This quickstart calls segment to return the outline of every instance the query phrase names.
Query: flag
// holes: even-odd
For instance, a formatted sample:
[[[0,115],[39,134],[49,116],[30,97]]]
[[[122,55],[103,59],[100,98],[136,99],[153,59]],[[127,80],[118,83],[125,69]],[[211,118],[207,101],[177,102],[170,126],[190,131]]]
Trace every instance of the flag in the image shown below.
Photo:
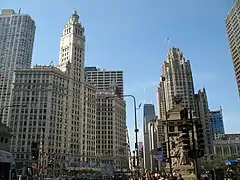
[[[40,141],[39,154],[38,161],[38,165],[39,173],[42,174],[43,162],[43,134],[41,133]]]

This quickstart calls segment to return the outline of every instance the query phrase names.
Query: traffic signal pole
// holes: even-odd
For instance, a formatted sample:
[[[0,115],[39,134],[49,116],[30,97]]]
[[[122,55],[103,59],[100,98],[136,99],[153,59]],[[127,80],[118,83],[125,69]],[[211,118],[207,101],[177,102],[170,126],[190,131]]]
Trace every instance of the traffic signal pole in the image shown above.
[[[195,124],[193,120],[192,113],[192,108],[190,105],[190,120],[191,124],[192,138],[193,146],[192,150],[193,156],[194,166],[196,178],[196,180],[200,180],[198,169],[197,155],[196,152],[196,142],[194,130],[194,124]]]
[[[162,75],[161,79],[163,83],[163,92],[165,93],[163,93],[165,113],[165,119],[167,131],[166,136],[167,134],[167,151],[168,157],[169,169],[170,175],[173,175],[172,170],[172,163],[171,154],[170,143],[169,128],[168,118],[167,109],[166,99],[165,90],[165,82],[166,78],[163,76]],[[164,138],[165,140],[165,137]]]

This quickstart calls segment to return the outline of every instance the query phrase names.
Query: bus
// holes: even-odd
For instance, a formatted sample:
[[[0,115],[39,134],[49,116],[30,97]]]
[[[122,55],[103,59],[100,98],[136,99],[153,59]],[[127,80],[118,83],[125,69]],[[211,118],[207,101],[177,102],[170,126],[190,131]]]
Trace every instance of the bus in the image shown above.
[[[6,151],[0,150],[0,180],[17,180],[16,168],[14,159],[12,154],[11,153]]]

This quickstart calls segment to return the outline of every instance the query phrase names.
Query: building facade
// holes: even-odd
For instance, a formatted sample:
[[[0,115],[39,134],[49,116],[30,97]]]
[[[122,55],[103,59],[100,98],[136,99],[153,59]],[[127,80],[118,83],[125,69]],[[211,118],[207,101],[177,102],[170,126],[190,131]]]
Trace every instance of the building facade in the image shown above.
[[[213,139],[217,139],[216,138],[219,134],[222,135],[220,134],[225,134],[225,132],[223,120],[222,109],[220,108],[219,110],[211,111],[209,111],[210,120],[212,128],[212,133]]]
[[[158,162],[157,161],[154,157],[155,154],[154,153],[156,150],[158,146],[157,139],[157,133],[156,124],[156,120],[151,120],[148,124],[148,135],[149,141],[148,139],[149,145],[149,155],[145,154],[146,157],[149,156],[150,164],[150,168],[148,168],[146,167],[147,170],[151,170],[152,171],[157,170],[158,166]]]
[[[188,60],[184,57],[182,52],[177,48],[170,48],[168,51],[167,55],[167,59],[163,62],[162,69],[162,75],[165,79],[165,81],[160,80],[160,82],[157,91],[158,89],[158,101],[159,107],[158,105],[159,111],[159,118],[165,118],[165,112],[164,107],[166,102],[166,111],[167,111],[175,106],[174,99],[175,95],[180,95],[182,98],[181,106],[185,108],[190,108],[190,107],[194,108],[194,87],[191,68],[190,61]],[[165,98],[162,96],[165,95]],[[164,91],[164,95],[162,91]]]
[[[8,9],[4,9],[0,15],[0,109],[6,106],[9,106],[11,94],[11,90],[13,81],[13,74],[15,68],[26,68],[31,66],[33,47],[35,32],[35,23],[33,19],[27,14],[15,13],[14,10]],[[7,125],[7,119],[9,111],[9,108],[5,108],[4,113],[3,111],[2,122]]]
[[[84,69],[85,61],[85,30],[83,25],[79,21],[79,16],[75,10],[66,25],[64,26],[60,42],[60,46],[59,63],[58,67],[61,71],[67,73],[69,78],[69,84],[68,86],[69,90],[68,107],[69,105],[68,118],[72,120],[72,133],[70,138],[69,136],[69,141],[73,138],[72,142],[70,145],[69,149],[72,149],[73,153],[78,155],[79,158],[79,153],[74,153],[74,152],[81,151],[81,157],[80,159],[85,161],[93,158],[86,158],[95,156],[95,139],[96,121],[95,123],[96,115],[96,92],[94,87],[89,85],[85,82],[85,73]],[[80,140],[83,142],[78,142]]]
[[[123,87],[123,71],[113,71],[102,69],[98,69],[95,67],[85,67],[86,76],[85,77],[87,82],[96,86],[98,91],[106,91],[112,88],[117,86],[119,89],[119,97],[123,97],[124,88]]]
[[[1,150],[5,151],[10,152],[10,137],[11,139],[10,129],[4,124],[0,122],[0,150]]]
[[[175,103],[174,99],[178,94],[182,98],[181,107],[190,109],[190,106],[193,110],[195,106],[194,97],[194,88],[191,68],[190,61],[186,59],[180,49],[173,47],[168,50],[166,59],[163,63],[162,68],[162,76],[160,77],[160,81],[157,90],[158,117],[159,117],[157,123],[158,135],[157,135],[159,146],[163,147],[167,141],[165,134],[165,126],[168,113],[169,110],[175,107]],[[165,155],[168,152],[164,152]]]
[[[240,94],[240,55],[238,50],[240,47],[240,40],[239,36],[240,28],[239,30],[240,18],[240,1],[238,0],[236,2],[227,16],[225,20],[226,24],[226,28],[228,40],[229,40],[230,50],[232,58],[232,62],[234,67],[235,75],[237,83],[238,90],[239,96]]]
[[[115,168],[119,169],[124,168],[129,168],[128,153],[126,125],[126,107],[125,102],[123,99],[123,71],[114,71],[97,69],[96,67],[85,67],[85,78],[88,83],[96,87],[97,91],[97,122],[96,126],[97,132],[96,140],[97,151],[97,155],[110,162],[114,162]]]
[[[195,94],[195,113],[197,117],[199,117],[203,127],[204,140],[205,146],[205,154],[212,154],[213,152],[213,139],[212,135],[213,133],[210,119],[209,110],[208,104],[207,95],[205,88],[202,89],[204,90],[199,90],[197,94]]]
[[[50,156],[54,156],[56,162],[64,161],[67,162],[86,161],[88,162],[96,159],[96,88],[84,81],[84,64],[85,42],[84,29],[79,20],[79,15],[74,11],[67,25],[64,27],[60,45],[60,54],[58,67],[48,66],[36,66],[32,68],[18,69],[15,70],[15,77],[11,104],[20,104],[25,106],[14,106],[10,107],[11,115],[9,119],[11,129],[14,134],[11,144],[11,150],[14,155],[19,168],[25,165],[30,161],[29,152],[31,148],[31,143],[36,141],[39,145],[41,140],[44,145],[43,150],[43,154]]]
[[[98,156],[104,160],[109,162],[113,161],[116,169],[128,169],[129,164],[128,157],[128,151],[126,131],[126,106],[125,102],[122,98],[116,97],[111,91],[107,92],[97,91],[97,104],[96,135],[96,152]]]
[[[220,157],[224,158],[239,157],[240,153],[240,134],[226,134],[224,135],[220,135],[214,142],[214,154]]]
[[[167,142],[166,138],[164,136],[164,127],[161,122],[168,118],[167,117],[169,110],[175,107],[175,98],[178,97],[182,99],[181,103],[181,107],[190,109],[194,112],[197,117],[199,117],[203,125],[204,129],[205,140],[207,145],[206,148],[206,153],[212,153],[212,138],[210,121],[209,116],[208,103],[205,88],[202,93],[200,90],[196,96],[194,93],[194,85],[193,81],[191,68],[190,61],[186,59],[181,51],[177,48],[169,48],[167,55],[167,60],[163,62],[162,70],[162,74],[157,90],[158,112],[159,119],[158,122],[158,141],[160,141],[160,144]]]
[[[151,139],[151,132],[149,131],[151,128],[149,130],[149,123],[155,120],[156,119],[155,108],[153,104],[144,104],[143,111],[143,118],[144,140],[144,166],[145,170],[151,170],[152,164],[152,157],[151,152],[152,148]]]
[[[143,120],[144,124],[143,123],[144,131],[145,132],[149,131],[148,130],[148,123],[153,120],[157,119],[156,116],[155,112],[155,108],[153,104],[144,104],[143,111],[144,122]]]
[[[25,106],[10,107],[11,115],[9,118],[10,126],[13,136],[11,143],[11,151],[14,155],[17,164],[17,168],[20,168],[28,163],[31,159],[30,151],[32,142],[36,142],[40,144],[41,135],[44,143],[44,153],[50,152],[50,154],[57,153],[62,154],[67,153],[68,143],[68,136],[69,130],[67,119],[66,104],[67,93],[68,79],[67,75],[56,68],[47,66],[37,66],[29,69],[17,69],[15,72],[15,76],[14,85],[11,103],[14,104],[21,104]]]

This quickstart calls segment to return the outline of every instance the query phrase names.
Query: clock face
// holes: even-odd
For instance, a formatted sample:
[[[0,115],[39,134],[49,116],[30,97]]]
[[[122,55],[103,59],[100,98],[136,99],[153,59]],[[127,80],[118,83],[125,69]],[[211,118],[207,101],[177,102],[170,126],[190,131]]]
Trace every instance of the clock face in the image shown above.
[[[80,40],[79,40],[77,40],[77,44],[79,44],[80,46],[81,42]]]

